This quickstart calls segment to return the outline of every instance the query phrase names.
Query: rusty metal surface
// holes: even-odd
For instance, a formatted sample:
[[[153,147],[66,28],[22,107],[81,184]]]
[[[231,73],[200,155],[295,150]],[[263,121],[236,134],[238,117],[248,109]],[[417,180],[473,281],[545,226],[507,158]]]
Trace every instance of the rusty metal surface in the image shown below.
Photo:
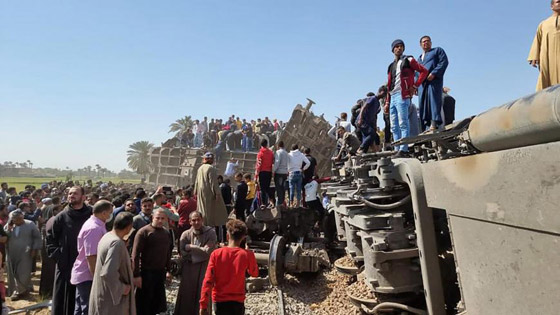
[[[195,149],[158,147],[153,149],[150,155],[151,162],[154,168],[149,177],[148,183],[155,185],[166,185],[179,187],[194,184],[198,168],[202,165],[202,155],[207,151],[202,149]],[[219,174],[224,174],[228,160],[233,159],[237,160],[239,165],[237,171],[248,173],[253,173],[255,168],[257,152],[246,152],[224,151],[214,164]]]
[[[317,173],[321,176],[329,176],[331,172],[331,158],[333,149],[336,144],[334,140],[328,137],[327,133],[331,126],[323,117],[314,115],[310,109],[314,102],[308,99],[309,103],[305,108],[298,104],[295,108],[284,130],[280,134],[280,140],[284,140],[286,151],[290,149],[291,145],[296,143],[302,146],[311,148],[311,155],[317,159]],[[196,171],[202,163],[201,157],[207,150],[181,147],[177,147],[177,138],[171,138],[160,147],[154,148],[150,153],[150,157],[153,167],[148,179],[148,184],[157,185],[183,186],[193,184],[196,177]],[[228,160],[233,158],[239,161],[238,171],[253,173],[255,168],[257,152],[223,151],[215,163],[219,174],[223,174]]]
[[[317,173],[321,176],[329,176],[331,172],[331,159],[336,143],[332,138],[328,137],[328,131],[332,126],[321,116],[316,116],[310,109],[310,104],[305,108],[298,104],[294,110],[290,119],[287,123],[285,128],[282,132],[279,139],[285,142],[285,148],[289,151],[292,145],[297,143],[300,147],[302,146],[311,148],[311,155],[317,159]]]
[[[470,124],[468,131],[468,136],[474,147],[481,151],[488,152],[556,141],[560,141],[560,84],[498,107],[493,108],[475,117]]]
[[[184,160],[184,157],[186,153],[186,149],[177,147],[176,148],[163,146],[154,148],[150,153],[150,159],[153,169],[148,178],[148,184],[159,185],[182,186],[182,176],[180,167]]]

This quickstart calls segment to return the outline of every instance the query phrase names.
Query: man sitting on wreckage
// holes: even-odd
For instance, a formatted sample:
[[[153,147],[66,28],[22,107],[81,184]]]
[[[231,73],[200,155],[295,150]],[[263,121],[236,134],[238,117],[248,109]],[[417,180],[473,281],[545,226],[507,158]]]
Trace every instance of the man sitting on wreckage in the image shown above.
[[[345,159],[350,156],[355,156],[360,148],[361,142],[355,134],[351,132],[346,131],[346,129],[342,126],[340,126],[337,131],[339,144],[340,149],[334,159],[335,161],[339,161],[343,158],[343,154]]]

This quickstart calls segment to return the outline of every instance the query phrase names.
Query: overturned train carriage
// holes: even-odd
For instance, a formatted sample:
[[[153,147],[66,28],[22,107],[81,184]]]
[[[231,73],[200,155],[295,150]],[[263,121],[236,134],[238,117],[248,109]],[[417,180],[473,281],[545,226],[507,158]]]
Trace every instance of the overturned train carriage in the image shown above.
[[[282,131],[264,135],[260,134],[255,140],[254,146],[258,147],[260,142],[258,139],[267,139],[270,145],[274,145],[277,138],[285,143],[285,148],[289,151],[292,144],[311,148],[312,154],[318,161],[317,172],[320,176],[326,176],[330,171],[330,160],[332,149],[335,145],[334,140],[328,137],[327,133],[331,126],[322,116],[317,116],[310,110],[314,102],[308,99],[309,103],[304,107],[299,104],[294,108],[291,117]],[[175,186],[179,187],[194,184],[198,168],[202,163],[202,155],[209,149],[191,148],[181,146],[179,141],[175,137],[168,140],[159,147],[153,148],[149,154],[152,170],[147,180],[149,184]],[[219,174],[224,174],[228,160],[233,159],[239,162],[237,170],[246,173],[254,173],[256,161],[257,152],[243,152],[239,150],[227,150],[220,152],[215,164]]]
[[[161,185],[181,187],[194,184],[198,168],[202,165],[202,155],[208,150],[187,148],[181,147],[167,147],[163,146],[154,148],[150,153],[150,158],[153,169],[148,179],[148,183],[156,186]],[[257,154],[253,152],[244,152],[226,151],[221,153],[219,157],[214,164],[219,174],[224,174],[227,163],[230,159],[236,160],[238,164],[237,171],[250,173],[254,172]]]
[[[326,187],[335,217],[339,240],[346,242],[346,251],[363,270],[364,281],[376,298],[366,301],[350,296],[365,312],[373,313],[381,309],[405,309],[415,314],[557,314],[560,306],[560,214],[560,86],[556,86],[456,123],[440,133],[423,135],[401,141],[412,146],[415,158],[393,159],[386,153],[368,154],[352,158],[339,167],[337,179]]]

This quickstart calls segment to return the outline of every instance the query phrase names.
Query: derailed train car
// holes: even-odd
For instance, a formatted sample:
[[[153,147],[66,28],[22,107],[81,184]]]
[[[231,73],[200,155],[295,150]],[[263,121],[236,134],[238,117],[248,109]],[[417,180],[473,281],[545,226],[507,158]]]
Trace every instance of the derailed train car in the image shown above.
[[[365,313],[375,313],[381,310],[397,312],[403,310],[418,314],[558,314],[560,306],[560,199],[560,86],[556,86],[453,124],[441,132],[402,140],[413,148],[413,158],[392,159],[390,153],[367,154],[352,158],[339,167],[336,179],[326,187],[335,218],[338,239],[346,243],[346,251],[354,262],[373,298],[350,297]]]

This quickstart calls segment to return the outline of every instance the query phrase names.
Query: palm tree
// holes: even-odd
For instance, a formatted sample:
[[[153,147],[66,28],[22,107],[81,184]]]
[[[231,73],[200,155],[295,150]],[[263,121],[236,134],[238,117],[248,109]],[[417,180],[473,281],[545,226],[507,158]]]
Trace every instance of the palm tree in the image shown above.
[[[127,153],[128,157],[127,158],[128,166],[139,174],[144,176],[150,173],[152,166],[149,154],[154,145],[147,141],[139,141],[130,145]]]
[[[169,133],[175,132],[177,134],[175,135],[180,135],[187,131],[187,129],[191,128],[193,126],[193,122],[191,118],[191,116],[185,116],[185,117],[178,119],[173,123],[169,125]]]
[[[96,164],[95,166],[97,174],[97,177],[99,177],[99,174],[101,167],[99,164]]]
[[[27,160],[27,164],[28,164],[30,169],[32,169],[32,167],[33,163],[29,160]]]

